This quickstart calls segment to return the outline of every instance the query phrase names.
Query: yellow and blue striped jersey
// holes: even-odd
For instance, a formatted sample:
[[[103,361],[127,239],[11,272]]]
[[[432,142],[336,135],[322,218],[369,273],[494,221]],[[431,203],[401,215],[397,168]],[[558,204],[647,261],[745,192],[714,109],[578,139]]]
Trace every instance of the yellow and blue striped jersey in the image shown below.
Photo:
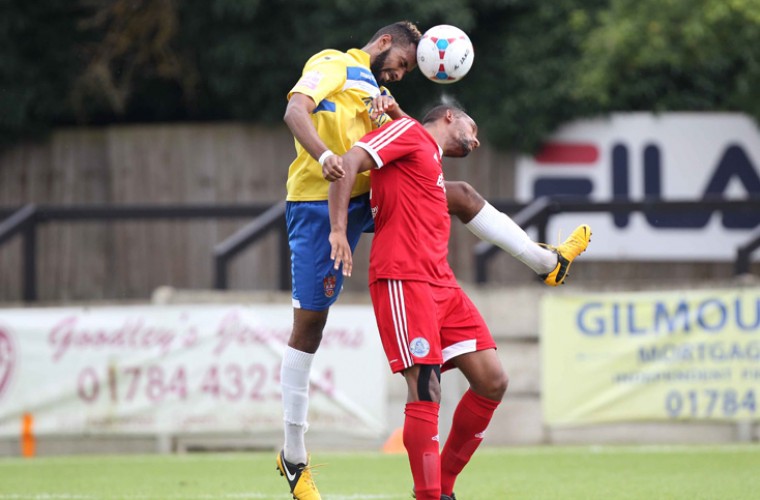
[[[388,91],[379,85],[370,71],[370,55],[359,49],[351,49],[347,52],[328,49],[314,55],[305,64],[301,78],[288,94],[288,100],[295,92],[310,96],[317,105],[312,115],[313,124],[326,146],[336,154],[342,155],[364,135],[391,120],[386,113],[374,120],[370,119],[372,98]],[[287,184],[287,201],[308,201],[327,200],[329,183],[323,178],[321,165],[295,140],[295,146],[297,155],[289,168]],[[369,171],[358,176],[351,197],[369,192]]]

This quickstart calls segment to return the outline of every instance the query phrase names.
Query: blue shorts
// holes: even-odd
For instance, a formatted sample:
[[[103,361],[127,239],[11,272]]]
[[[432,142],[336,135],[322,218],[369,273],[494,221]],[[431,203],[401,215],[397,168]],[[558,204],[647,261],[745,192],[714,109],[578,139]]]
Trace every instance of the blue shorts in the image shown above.
[[[330,227],[328,201],[311,201],[307,202],[286,202],[286,216],[289,244],[291,253],[292,295],[293,307],[307,310],[322,311],[328,309],[337,299],[343,284],[342,272],[333,269],[333,262],[330,258],[331,248],[329,241]],[[348,216],[347,237],[353,253],[362,232],[374,232],[374,226],[367,194],[350,199]]]

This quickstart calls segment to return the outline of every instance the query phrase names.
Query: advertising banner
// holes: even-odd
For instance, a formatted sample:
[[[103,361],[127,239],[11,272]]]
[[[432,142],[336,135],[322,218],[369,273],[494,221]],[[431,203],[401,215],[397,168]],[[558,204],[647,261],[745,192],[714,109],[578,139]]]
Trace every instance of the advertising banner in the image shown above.
[[[292,326],[292,308],[288,305],[267,304],[246,306],[192,305],[77,308],[0,309],[0,436],[18,436],[23,415],[33,415],[35,434],[243,432],[278,431],[282,429],[279,377],[281,360]],[[347,306],[333,307],[312,370],[309,422],[312,431],[327,429],[368,437],[383,436],[387,395],[386,384],[388,369],[381,347],[371,306]]]
[[[606,118],[575,122],[562,127],[536,156],[523,156],[518,159],[516,178],[516,196],[519,201],[527,203],[541,196],[569,195],[599,202],[656,200],[661,201],[698,201],[706,199],[740,200],[760,196],[760,129],[750,117],[736,113],[616,113]],[[594,230],[593,254],[585,258],[600,260],[733,261],[736,257],[736,249],[751,240],[760,226],[760,212],[715,212],[707,209],[680,213],[655,212],[562,214],[551,218],[547,231],[553,245],[558,234],[566,237],[573,228],[582,223],[589,224]]]
[[[541,305],[542,395],[545,421],[550,425],[566,425],[643,420],[667,421],[688,420],[759,420],[760,413],[760,287],[746,289],[558,295],[545,295]]]

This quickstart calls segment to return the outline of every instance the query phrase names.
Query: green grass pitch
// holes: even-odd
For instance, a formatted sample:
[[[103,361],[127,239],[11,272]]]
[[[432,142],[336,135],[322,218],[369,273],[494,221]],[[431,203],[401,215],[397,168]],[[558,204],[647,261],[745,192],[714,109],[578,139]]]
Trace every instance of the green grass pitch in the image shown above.
[[[522,499],[582,500],[597,499],[760,499],[760,445],[737,446],[629,447],[544,447],[482,448],[458,479],[456,490],[459,500]],[[255,453],[124,456],[87,456],[41,457],[32,459],[0,458],[0,500],[286,500],[290,498],[285,480],[275,472],[275,453]],[[385,455],[378,453],[338,453],[316,452],[312,457],[314,464],[324,464],[316,469],[316,480],[324,500],[372,499],[377,500],[409,500],[412,483],[405,455]]]

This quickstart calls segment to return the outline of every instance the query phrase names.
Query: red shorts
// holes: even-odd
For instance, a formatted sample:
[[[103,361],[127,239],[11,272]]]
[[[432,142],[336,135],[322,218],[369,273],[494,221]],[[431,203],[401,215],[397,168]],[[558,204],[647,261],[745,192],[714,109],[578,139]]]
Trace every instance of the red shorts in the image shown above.
[[[496,345],[484,320],[472,302],[459,287],[442,287],[419,281],[379,280],[370,285],[370,293],[383,346],[391,368],[394,373],[418,364],[432,364],[443,365],[443,370],[453,367],[447,361],[461,354],[494,348]]]

